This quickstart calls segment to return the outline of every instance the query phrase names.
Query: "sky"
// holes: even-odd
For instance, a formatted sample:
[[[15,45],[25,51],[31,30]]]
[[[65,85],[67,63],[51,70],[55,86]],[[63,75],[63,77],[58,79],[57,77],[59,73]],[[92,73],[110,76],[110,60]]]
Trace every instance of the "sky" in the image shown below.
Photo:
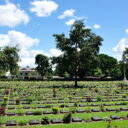
[[[0,0],[0,47],[9,46],[16,46],[20,49],[19,54],[21,60],[19,64],[22,68],[27,66],[34,67],[35,65],[35,56],[38,54],[43,54],[49,56],[57,56],[63,53],[56,48],[56,43],[53,34],[58,34],[65,33],[66,36],[68,36],[71,25],[77,20],[84,20],[86,28],[90,28],[96,34],[101,36],[104,40],[100,49],[100,53],[107,54],[116,58],[120,61],[123,50],[128,46],[128,13],[127,15],[128,9],[128,0]]]

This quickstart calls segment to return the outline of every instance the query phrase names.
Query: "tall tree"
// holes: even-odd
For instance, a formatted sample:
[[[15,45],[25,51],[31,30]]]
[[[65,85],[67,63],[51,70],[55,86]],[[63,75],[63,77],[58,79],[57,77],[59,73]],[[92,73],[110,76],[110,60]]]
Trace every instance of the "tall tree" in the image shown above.
[[[112,71],[115,72],[113,71],[117,69],[113,69],[117,66],[118,62],[117,59],[113,57],[109,56],[105,54],[101,54],[97,57],[100,59],[98,59],[99,61],[99,65],[98,65],[101,70],[102,70],[103,74],[105,74],[105,78],[106,77],[110,76]]]
[[[0,51],[0,76],[6,75],[5,74],[6,71],[7,73],[8,69],[7,56],[2,52],[4,51]]]
[[[18,63],[20,59],[18,53],[19,49],[18,51],[17,47],[10,47],[8,46],[3,48],[3,52],[6,57],[8,66],[8,69],[12,75],[16,75],[18,73],[18,69],[19,69]]]
[[[126,81],[127,80],[126,75],[127,67],[126,66],[128,63],[128,49],[127,46],[123,52],[122,57],[122,61],[124,66],[123,69],[124,75],[124,79],[122,80]]]
[[[42,77],[43,79],[43,77],[47,77],[50,72],[51,74],[52,70],[51,66],[49,62],[49,58],[47,56],[40,54],[38,54],[35,58],[35,64],[37,64],[36,70],[37,70]]]
[[[101,46],[101,42],[104,40],[99,36],[98,36],[94,33],[91,32],[91,29],[86,29],[83,21],[76,21],[72,26],[69,34],[69,38],[65,37],[65,34],[54,34],[54,36],[56,39],[57,44],[57,48],[61,50],[63,53],[64,54],[59,57],[58,58],[56,62],[60,67],[64,67],[61,69],[65,71],[68,73],[72,76],[75,76],[75,87],[77,87],[77,76],[81,74],[80,72],[84,73],[81,75],[85,75],[86,72],[91,66],[90,62],[91,63],[95,60],[97,55],[98,55],[99,51],[99,47]]]

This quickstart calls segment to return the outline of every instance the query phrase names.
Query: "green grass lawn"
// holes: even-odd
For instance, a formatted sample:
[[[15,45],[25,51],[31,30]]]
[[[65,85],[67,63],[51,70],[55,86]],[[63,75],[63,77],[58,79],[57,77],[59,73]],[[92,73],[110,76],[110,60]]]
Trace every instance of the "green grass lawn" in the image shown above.
[[[92,123],[77,123],[67,124],[53,125],[42,125],[38,126],[40,125],[34,126],[27,126],[15,127],[18,128],[24,128],[28,127],[33,128],[107,128],[108,123],[106,122],[94,122]],[[119,128],[128,128],[128,121],[124,120],[126,121],[113,121],[111,124],[112,127],[110,128],[115,128],[116,124],[118,127]],[[5,128],[1,126],[0,128]]]
[[[115,112],[101,112],[87,113],[78,113],[72,114],[72,117],[80,117],[82,119],[91,119],[91,117],[96,116],[98,116],[102,118],[110,118],[111,115],[116,115],[122,117],[127,117],[128,113],[128,112],[124,112],[125,111],[121,112],[117,112],[119,113]],[[21,121],[29,122],[30,120],[35,119],[39,119],[39,120],[43,118],[45,115],[35,115],[37,116],[33,115],[28,115],[30,116],[8,116],[2,117],[2,123],[5,123],[10,120],[14,120],[18,122],[17,123]],[[54,118],[58,118],[63,119],[64,114],[49,114],[51,115],[46,115],[50,120]]]

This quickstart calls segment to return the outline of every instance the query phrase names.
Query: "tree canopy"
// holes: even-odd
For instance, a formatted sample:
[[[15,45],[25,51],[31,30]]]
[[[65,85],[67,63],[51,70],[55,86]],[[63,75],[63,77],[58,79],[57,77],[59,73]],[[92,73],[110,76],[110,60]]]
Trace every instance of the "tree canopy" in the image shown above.
[[[127,74],[128,65],[127,67],[128,63],[128,49],[127,46],[123,52],[122,56],[123,70],[124,76],[124,80],[127,80],[126,76],[127,77],[126,73],[127,75],[128,73]]]
[[[4,47],[0,52],[0,59],[1,57],[0,62],[0,66],[1,74],[3,74],[8,71],[11,71],[9,72],[13,75],[17,75],[18,71],[19,68],[18,63],[20,59],[19,58],[18,51],[20,51],[16,48],[18,47],[12,47],[6,46],[8,47]]]
[[[50,72],[51,74],[52,70],[51,66],[49,62],[49,58],[46,56],[41,54],[37,54],[39,55],[36,55],[35,60],[35,64],[37,65],[36,69],[42,77],[43,79],[43,77],[47,77],[49,74]]]
[[[83,21],[76,21],[72,26],[70,31],[69,33],[69,37],[65,37],[65,34],[54,34],[57,44],[56,47],[60,50],[61,50],[63,54],[62,55],[58,57],[54,57],[52,62],[57,65],[57,69],[60,74],[63,75],[64,75],[65,72],[69,73],[71,77],[75,77],[75,85],[77,88],[77,76],[82,77],[86,76],[91,68],[92,68],[92,64],[96,61],[97,57],[98,53],[99,55],[99,50],[103,40],[101,37],[96,35],[95,33],[91,32],[91,29],[86,29]]]

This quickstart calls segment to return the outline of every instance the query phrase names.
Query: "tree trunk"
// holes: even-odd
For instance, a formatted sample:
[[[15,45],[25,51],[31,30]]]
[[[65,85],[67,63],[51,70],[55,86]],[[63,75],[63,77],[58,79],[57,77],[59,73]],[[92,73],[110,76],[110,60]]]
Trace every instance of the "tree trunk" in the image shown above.
[[[77,82],[77,71],[75,74],[75,88],[77,88],[78,87]]]
[[[78,60],[77,55],[77,47],[78,47],[76,42],[75,49],[75,59],[76,57],[75,62],[75,88],[79,87],[78,86],[77,81],[77,58]]]

